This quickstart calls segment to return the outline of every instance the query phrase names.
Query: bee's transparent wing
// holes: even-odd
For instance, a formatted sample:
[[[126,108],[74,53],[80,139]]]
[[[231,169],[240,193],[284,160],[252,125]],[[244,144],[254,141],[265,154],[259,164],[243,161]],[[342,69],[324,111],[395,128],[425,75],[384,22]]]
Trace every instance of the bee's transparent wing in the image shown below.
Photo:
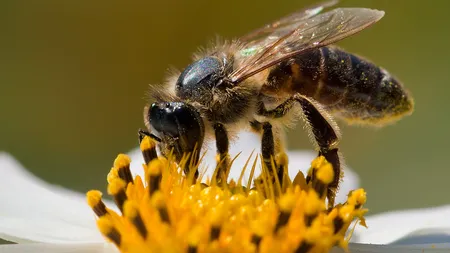
[[[324,2],[312,5],[298,11],[282,18],[253,31],[240,38],[241,41],[246,41],[250,42],[265,37],[270,34],[276,30],[293,24],[298,22],[302,20],[308,19],[320,13],[326,8],[332,7],[337,4],[340,0],[329,0]]]
[[[286,59],[290,58],[305,51],[331,44],[360,31],[373,24],[383,17],[384,13],[383,11],[362,8],[339,8],[320,14],[314,15],[310,18],[299,18],[294,14],[286,18],[282,19],[283,25],[270,30],[271,32],[262,37],[258,36],[249,36],[243,37],[252,40],[240,40],[244,45],[242,50],[235,54],[235,66],[239,66],[229,75],[230,82],[238,83],[255,74]]]

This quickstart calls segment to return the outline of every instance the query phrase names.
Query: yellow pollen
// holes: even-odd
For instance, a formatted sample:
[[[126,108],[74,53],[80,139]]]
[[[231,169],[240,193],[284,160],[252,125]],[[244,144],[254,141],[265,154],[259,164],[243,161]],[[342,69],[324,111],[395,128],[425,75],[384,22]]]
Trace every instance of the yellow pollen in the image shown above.
[[[118,171],[118,169],[114,167],[113,166],[107,176],[107,182],[110,183],[114,180],[118,178],[119,178]]]
[[[292,193],[287,192],[287,193],[281,196],[279,201],[278,202],[279,209],[282,211],[290,211],[294,208],[297,201],[297,196]]]
[[[128,167],[130,165],[131,161],[129,157],[127,155],[123,154],[119,154],[115,160],[113,165],[115,168],[119,168]]]
[[[330,184],[333,181],[334,177],[334,172],[331,164],[328,163],[320,168],[317,173],[317,175],[318,179],[326,184]]]
[[[322,166],[326,161],[325,157],[324,156],[320,156],[318,157],[311,162],[311,167],[316,168],[318,168]]]
[[[126,186],[126,183],[122,180],[117,178],[108,183],[108,194],[112,195],[116,195],[119,191],[124,190]]]
[[[97,221],[97,225],[99,229],[102,234],[107,234],[114,228],[114,224],[113,223],[110,219],[111,218],[105,217],[100,217]]]
[[[349,195],[349,197],[347,201],[348,203],[356,206],[364,204],[366,201],[366,192],[363,190],[365,189],[359,189],[352,191]]]
[[[166,160],[162,159],[153,159],[148,166],[148,174],[151,175],[158,175],[162,172],[164,167],[166,166],[167,162]]]
[[[151,203],[154,207],[159,208],[164,207],[166,202],[165,201],[163,194],[159,191],[157,191],[152,197],[151,199]]]
[[[125,202],[124,207],[124,216],[131,217],[136,217],[138,214],[138,210],[139,206],[135,203],[133,201],[129,201],[129,200]]]
[[[309,215],[313,215],[325,210],[326,208],[325,204],[324,202],[320,200],[319,195],[314,191],[310,191],[308,192],[303,192],[305,200],[306,205],[304,208],[305,214]]]
[[[143,150],[149,150],[155,148],[156,144],[154,140],[152,140],[149,136],[145,136],[142,140],[140,144],[140,149]]]
[[[142,138],[140,142],[140,147],[145,163],[146,164],[151,163],[149,162],[157,158],[156,146],[156,142],[149,136],[145,135],[144,136],[140,135],[140,138]]]
[[[253,177],[256,163],[253,165],[249,182],[245,185],[226,178],[219,184],[214,183],[206,184],[185,175],[184,168],[170,159],[156,157],[156,145],[150,137],[144,136],[141,142],[141,149],[146,162],[143,166],[145,178],[137,176],[130,178],[129,166],[131,161],[127,155],[119,155],[107,177],[108,181],[108,193],[112,196],[121,212],[117,213],[105,207],[101,192],[93,190],[86,194],[88,204],[98,217],[97,224],[99,230],[109,242],[114,243],[121,253],[160,252],[253,252],[286,252],[326,253],[336,246],[346,249],[350,238],[345,236],[347,231],[354,229],[353,222],[365,225],[363,215],[368,211],[362,208],[366,201],[366,194],[363,188],[349,192],[347,202],[328,208],[323,192],[333,180],[334,169],[322,155],[311,162],[308,184],[303,173],[299,172],[292,181],[286,173],[281,183],[273,174],[274,170],[267,168],[263,169],[263,173],[259,178]],[[276,165],[287,172],[288,157],[283,153],[275,157]],[[250,188],[252,181],[256,187]]]
[[[92,208],[96,206],[101,200],[102,194],[100,191],[96,190],[90,190],[86,195],[88,205]]]
[[[102,234],[108,234],[114,227],[113,223],[107,218],[101,217],[97,220],[97,224],[98,228]]]

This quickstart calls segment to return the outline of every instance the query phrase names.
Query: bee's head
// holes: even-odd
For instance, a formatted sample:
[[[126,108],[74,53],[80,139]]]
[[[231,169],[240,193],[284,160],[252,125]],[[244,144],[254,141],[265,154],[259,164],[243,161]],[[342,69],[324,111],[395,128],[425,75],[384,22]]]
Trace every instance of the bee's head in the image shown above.
[[[198,111],[192,106],[183,102],[157,102],[146,108],[144,117],[150,132],[159,137],[161,140],[158,145],[160,151],[165,157],[173,150],[176,160],[180,161],[184,154],[190,153],[191,155],[196,151],[196,157],[191,158],[195,165],[198,161],[198,154],[204,138],[204,125],[201,117]]]

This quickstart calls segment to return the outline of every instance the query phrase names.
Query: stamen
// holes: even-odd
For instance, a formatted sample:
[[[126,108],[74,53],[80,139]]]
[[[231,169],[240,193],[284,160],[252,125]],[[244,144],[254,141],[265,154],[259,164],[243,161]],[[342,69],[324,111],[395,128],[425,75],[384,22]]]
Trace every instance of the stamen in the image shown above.
[[[118,178],[119,178],[118,171],[119,170],[115,167],[112,167],[110,171],[107,176],[107,182],[110,183],[114,180]]]
[[[117,213],[107,208],[101,199],[101,193],[95,190],[87,192],[87,202],[98,217],[97,225],[101,233],[123,253],[154,252],[231,252],[279,252],[322,253],[329,252],[333,246],[338,246],[347,249],[348,241],[354,227],[349,229],[354,220],[365,226],[364,216],[367,210],[362,208],[366,201],[365,191],[361,189],[352,191],[345,203],[327,208],[326,195],[329,185],[334,178],[332,165],[321,155],[312,162],[307,178],[300,171],[292,181],[287,172],[287,156],[283,153],[279,154],[271,164],[279,167],[267,168],[263,162],[262,173],[257,180],[253,178],[257,164],[256,159],[251,169],[251,175],[245,188],[241,183],[243,176],[242,172],[237,182],[223,177],[218,184],[214,180],[203,183],[192,173],[185,174],[183,170],[198,171],[197,164],[193,164],[186,158],[177,164],[170,159],[156,157],[154,141],[145,135],[140,143],[146,161],[144,165],[145,181],[138,176],[133,179],[129,170],[130,159],[124,155],[119,155],[107,177],[108,181],[108,192],[113,198],[121,213]],[[223,168],[226,175],[230,168]],[[255,188],[250,188],[253,181]]]
[[[132,183],[133,181],[132,175],[130,169],[130,165],[131,161],[129,157],[123,154],[118,155],[118,156],[114,162],[114,168],[117,168],[117,173],[119,178],[120,178],[128,184],[128,183]]]
[[[253,152],[255,151],[252,151],[249,157],[246,161],[246,162],[243,167],[237,182],[239,184],[237,185],[242,185],[242,180],[244,176],[246,169],[247,171],[248,165],[253,155]],[[233,159],[232,164],[236,158],[240,155],[242,154],[240,153]]]
[[[304,241],[302,241],[298,248],[295,251],[295,253],[306,253],[311,249],[313,245]]]
[[[151,202],[154,207],[158,210],[161,221],[165,222],[166,223],[170,223],[170,219],[169,214],[167,209],[165,200],[163,195],[160,191],[156,191],[151,198]]]
[[[142,154],[144,158],[145,163],[148,164],[153,160],[157,158],[156,145],[155,141],[150,138],[150,137],[146,135],[144,136],[143,136],[141,141],[140,143],[140,147]]]
[[[296,197],[294,194],[286,193],[285,195],[281,196],[281,197],[278,203],[280,211],[280,212],[275,228],[275,232],[277,232],[281,227],[285,226],[288,222],[290,217],[291,217],[292,211],[296,203]]]
[[[164,165],[165,167],[165,163],[163,160],[159,159],[154,159],[149,163],[148,168],[148,177],[147,181],[149,186],[149,193],[151,197],[156,191],[160,190],[160,185],[162,177],[162,172]]]
[[[258,249],[261,242],[262,238],[262,237],[258,235],[254,234],[253,234],[251,238],[251,242],[257,246]]]
[[[271,184],[273,184],[274,194],[275,196],[279,196],[282,194],[281,185],[283,179],[283,175],[282,170],[280,174],[278,173],[277,168],[278,168],[274,160],[272,158],[271,167],[272,171],[271,176],[272,174],[274,178],[270,180],[272,180],[275,181]]]
[[[208,219],[211,225],[210,234],[210,241],[213,241],[218,239],[220,235],[221,231],[221,225],[223,221],[224,211],[223,213],[223,209],[215,208],[216,207],[212,208],[208,214]]]
[[[144,240],[148,237],[147,236],[148,232],[144,222],[141,215],[140,214],[137,205],[131,201],[127,201],[124,206],[124,215],[129,218],[129,219]]]
[[[105,205],[101,199],[102,195],[103,194],[99,191],[95,190],[92,190],[87,193],[87,200],[88,204],[94,212],[98,217],[101,217],[107,214],[108,212]]]
[[[366,192],[362,189],[358,189],[353,191],[352,190],[349,194],[349,197],[347,201],[348,204],[356,206],[355,207],[355,209],[359,209],[366,201],[367,197],[366,196]]]
[[[197,253],[197,249],[198,250],[196,246],[190,245],[188,247],[187,253]]]
[[[211,227],[210,236],[210,240],[213,241],[218,239],[221,231],[221,228],[218,226],[213,226]]]
[[[123,206],[126,200],[127,200],[127,196],[125,191],[126,183],[121,179],[118,178],[111,181],[108,186],[108,194],[112,195],[117,206],[123,214]]]
[[[198,247],[200,243],[203,239],[204,235],[204,231],[203,227],[198,224],[196,224],[188,231],[187,236],[188,251],[192,252],[196,252],[198,251]]]
[[[280,178],[280,182],[283,188],[282,187],[282,192],[285,192],[289,186],[291,186],[292,183],[289,177],[288,170],[287,165],[288,167],[288,158],[286,153],[282,152],[283,153],[279,153],[276,158],[276,163],[278,166],[278,172],[280,172],[278,176]]]
[[[250,174],[246,187],[248,189],[250,188],[254,177],[255,169],[256,171],[257,161],[259,160],[255,159],[251,169]]]
[[[110,220],[104,217],[100,217],[97,221],[97,225],[101,233],[107,237],[110,240],[119,248],[120,248],[122,240],[122,237],[118,230],[114,227]]]

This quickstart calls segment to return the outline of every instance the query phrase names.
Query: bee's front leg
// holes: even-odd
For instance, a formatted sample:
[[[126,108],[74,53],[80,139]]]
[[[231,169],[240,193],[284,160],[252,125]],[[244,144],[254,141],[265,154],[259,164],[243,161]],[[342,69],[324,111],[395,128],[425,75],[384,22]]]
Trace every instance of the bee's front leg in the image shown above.
[[[227,131],[224,125],[220,123],[214,123],[213,126],[215,134],[216,146],[217,150],[216,165],[215,178],[219,184],[222,182],[226,182],[229,173],[230,167],[229,144],[229,140],[228,136]]]

